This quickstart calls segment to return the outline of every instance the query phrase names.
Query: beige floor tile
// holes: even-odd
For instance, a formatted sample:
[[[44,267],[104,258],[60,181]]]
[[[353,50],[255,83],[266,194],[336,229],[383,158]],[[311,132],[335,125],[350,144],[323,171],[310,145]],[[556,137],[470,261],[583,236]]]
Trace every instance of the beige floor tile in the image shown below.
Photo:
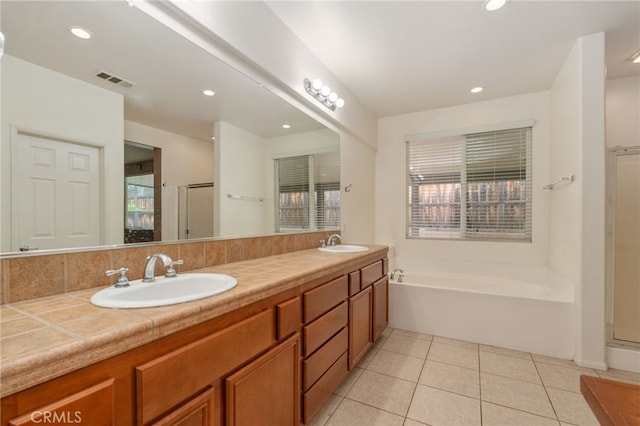
[[[531,359],[525,359],[502,355],[490,352],[484,352],[480,351],[480,370],[484,372],[525,381],[537,384],[542,384],[534,363]]]
[[[580,392],[580,376],[583,375],[597,376],[595,370],[585,368],[573,367],[566,367],[558,365],[549,364],[541,362],[536,364],[545,387],[550,387],[578,393]]]
[[[479,371],[433,361],[427,361],[425,364],[418,382],[420,384],[429,386],[474,398],[480,398],[480,390]]]
[[[356,367],[362,368],[366,368],[369,364],[377,352],[378,352],[379,348],[375,347],[371,347],[367,352],[361,359],[358,363]]]
[[[489,426],[558,426],[559,422],[556,420],[532,414],[483,401],[482,404],[482,426]]]
[[[610,370],[603,371],[597,370],[597,373],[600,377],[624,382],[634,384],[640,385],[640,373],[614,369],[608,369]]]
[[[451,364],[456,366],[479,370],[479,364],[478,349],[454,345],[439,343],[434,340],[430,348],[427,359],[431,361],[436,361]]]
[[[335,411],[326,424],[328,426],[402,426],[404,419],[403,417],[363,404],[348,399],[344,399]]]
[[[334,393],[340,396],[346,396],[349,391],[355,382],[364,370],[356,366],[351,370],[347,376],[338,387]]]
[[[417,382],[425,360],[422,359],[380,349],[375,355],[366,369],[413,382]]]
[[[409,409],[407,416],[408,418],[431,425],[449,425],[453,426],[474,425],[481,425],[480,408],[480,401],[476,399],[471,398],[422,385],[418,385]]]
[[[368,370],[365,370],[358,378],[345,397],[404,417],[406,414],[413,394],[416,386],[416,382],[411,382]]]
[[[404,424],[403,426],[424,426],[427,424],[410,419],[406,418],[408,419],[405,419]]]
[[[518,358],[531,360],[532,358],[531,354],[527,352],[524,352],[495,346],[487,345],[480,344],[479,346],[480,352],[487,352],[499,354],[501,355],[510,356]]]
[[[558,389],[548,388],[547,390],[554,408],[560,421],[582,426],[598,426],[599,423],[581,394]]]
[[[321,426],[325,425],[331,416],[342,401],[343,397],[336,395],[332,395],[329,399],[323,406],[308,425],[311,426]]]
[[[491,402],[496,404],[547,417],[554,418],[555,414],[543,386],[514,379],[481,372],[481,396],[483,401]]]
[[[403,336],[417,338],[425,340],[431,341],[433,340],[433,336],[428,334],[421,333],[413,331],[398,329],[394,329],[393,334],[394,335],[401,335]]]
[[[543,355],[535,354],[531,354],[533,358],[535,363],[542,362],[549,364],[559,365],[567,367],[579,367],[571,360],[551,357]]]
[[[461,340],[449,338],[438,336],[433,336],[433,342],[442,343],[452,345],[459,346],[471,349],[478,349],[479,345],[476,343]]]
[[[381,348],[390,351],[425,359],[430,346],[430,341],[413,337],[409,337],[396,334],[389,336]]]

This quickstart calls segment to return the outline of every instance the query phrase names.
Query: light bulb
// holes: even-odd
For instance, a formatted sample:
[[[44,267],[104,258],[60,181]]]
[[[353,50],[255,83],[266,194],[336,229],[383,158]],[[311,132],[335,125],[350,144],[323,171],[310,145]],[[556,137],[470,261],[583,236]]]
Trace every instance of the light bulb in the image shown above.
[[[319,79],[314,79],[312,83],[312,88],[317,91],[321,91],[320,90],[323,86],[323,84],[321,80]]]
[[[331,92],[331,88],[329,86],[325,85],[321,88],[320,93],[324,96],[328,96]]]
[[[335,102],[335,103],[338,108],[342,108],[343,107],[345,102],[344,101],[342,98],[338,98]]]
[[[74,35],[79,38],[84,39],[90,39],[92,38],[92,34],[87,30],[83,28],[79,27],[70,27],[69,29],[73,35]]]
[[[333,92],[331,92],[328,97],[329,101],[332,102],[336,102],[338,98],[338,97],[337,93]]]

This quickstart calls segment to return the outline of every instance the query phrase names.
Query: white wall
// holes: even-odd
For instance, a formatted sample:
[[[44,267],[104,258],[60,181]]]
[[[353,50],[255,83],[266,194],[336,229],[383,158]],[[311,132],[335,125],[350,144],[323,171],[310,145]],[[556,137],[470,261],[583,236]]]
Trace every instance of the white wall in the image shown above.
[[[179,235],[178,224],[178,187],[184,185],[209,182],[214,182],[214,150],[212,141],[204,141],[193,139],[130,121],[125,121],[124,128],[124,139],[130,141],[161,148],[162,188],[162,239],[166,241],[177,240]]]
[[[605,65],[604,60],[605,38],[603,33],[580,38],[567,58],[551,89],[551,103],[552,119],[551,138],[553,150],[550,160],[552,176],[563,176],[576,173],[576,182],[553,190],[549,209],[551,237],[549,247],[549,266],[577,283],[576,353],[574,359],[580,365],[606,370],[605,353],[605,306],[604,302],[605,262],[605,243],[604,239],[605,221],[605,132],[604,128],[605,112]]]
[[[379,138],[375,172],[376,192],[376,242],[394,247],[395,257],[394,267],[401,267],[410,270],[422,267],[427,263],[442,260],[542,265],[546,265],[548,242],[548,195],[541,188],[548,182],[549,128],[548,91],[529,94],[379,119]],[[409,135],[479,127],[530,119],[536,120],[533,129],[533,226],[532,243],[423,240],[405,238],[406,214],[406,158],[405,137]]]
[[[609,80],[606,83],[606,143],[608,147],[623,146],[636,146],[640,145],[640,76],[631,76],[631,77]]]
[[[119,244],[123,242],[124,217],[122,207],[124,193],[123,176],[124,172],[123,125],[123,99],[121,95],[60,74],[5,54],[2,59],[2,115],[1,146],[2,212],[2,252],[10,251],[11,234],[10,205],[12,193],[11,176],[11,126],[40,135],[103,148],[103,191],[104,223],[103,244]]]
[[[269,212],[272,208],[273,204],[268,196],[267,186],[273,182],[268,182],[265,157],[267,152],[265,139],[225,122],[216,122],[215,130],[214,155],[215,159],[214,214],[214,236],[242,236],[262,234],[273,232],[273,226],[268,223]],[[263,201],[230,199],[229,194],[240,196],[265,199]]]

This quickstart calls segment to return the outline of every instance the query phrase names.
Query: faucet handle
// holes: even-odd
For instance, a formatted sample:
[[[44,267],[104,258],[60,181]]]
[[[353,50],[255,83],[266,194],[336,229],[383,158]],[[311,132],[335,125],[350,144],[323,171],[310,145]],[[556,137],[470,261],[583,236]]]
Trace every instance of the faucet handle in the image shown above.
[[[184,264],[184,262],[181,258],[180,260],[172,261],[171,262],[168,266],[168,268],[165,275],[166,278],[172,278],[177,276],[177,274],[174,268],[174,265],[180,265]]]
[[[115,285],[116,288],[128,287],[130,285],[129,282],[128,278],[126,277],[126,273],[127,273],[129,269],[124,267],[121,267],[121,268],[113,270],[109,270],[105,271],[106,275],[109,276],[116,275],[114,274],[120,273],[120,277],[118,277],[118,278]]]

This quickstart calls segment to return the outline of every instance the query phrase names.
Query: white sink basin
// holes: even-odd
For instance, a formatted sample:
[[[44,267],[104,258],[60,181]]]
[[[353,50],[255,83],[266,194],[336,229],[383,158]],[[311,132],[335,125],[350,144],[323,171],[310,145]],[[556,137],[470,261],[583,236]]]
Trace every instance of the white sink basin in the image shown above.
[[[341,244],[337,244],[339,245],[318,248],[320,251],[336,253],[343,253],[362,252],[367,251],[370,249],[363,246],[355,245]]]
[[[128,287],[118,288],[112,286],[95,293],[90,300],[92,304],[103,307],[114,308],[137,308],[162,306],[186,302],[212,296],[229,290],[237,285],[237,280],[230,276],[222,274],[202,273],[185,273],[172,278],[156,277],[155,282],[144,283],[140,280],[131,281]]]

